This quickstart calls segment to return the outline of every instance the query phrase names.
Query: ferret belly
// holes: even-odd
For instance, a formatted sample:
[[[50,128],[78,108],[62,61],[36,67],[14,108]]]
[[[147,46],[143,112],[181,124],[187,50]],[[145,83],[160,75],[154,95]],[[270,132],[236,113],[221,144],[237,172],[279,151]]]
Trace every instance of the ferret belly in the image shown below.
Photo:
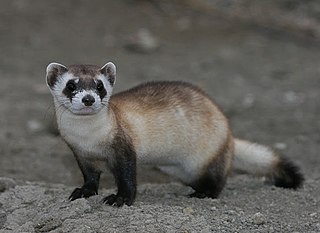
[[[185,183],[191,183],[197,179],[201,174],[203,170],[217,154],[220,147],[218,138],[215,143],[206,138],[206,142],[203,140],[196,140],[192,135],[175,135],[170,137],[167,133],[167,137],[163,138],[164,134],[157,137],[145,137],[140,144],[136,147],[137,159],[139,163],[151,165],[159,168],[163,172],[180,180]]]
[[[226,140],[228,132],[228,128],[227,121],[222,117],[212,117],[210,124],[202,124],[201,119],[199,124],[187,119],[177,119],[162,117],[150,121],[150,119],[136,118],[131,123],[135,135],[134,146],[136,150],[138,162],[157,166],[167,173],[173,175],[186,182],[188,182],[199,175],[205,165],[215,157],[222,145]]]

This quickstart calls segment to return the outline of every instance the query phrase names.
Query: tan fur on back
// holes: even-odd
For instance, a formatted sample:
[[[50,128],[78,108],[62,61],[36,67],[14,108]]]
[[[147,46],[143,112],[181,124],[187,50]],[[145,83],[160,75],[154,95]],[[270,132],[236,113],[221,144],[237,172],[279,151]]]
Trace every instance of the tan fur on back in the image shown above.
[[[227,120],[209,97],[200,89],[189,84],[180,82],[159,82],[155,83],[148,83],[110,97],[110,107],[116,110],[118,117],[127,123],[137,153],[138,161],[145,163],[156,164],[162,166],[177,166],[173,173],[185,182],[190,182],[194,178],[198,176],[204,166],[216,156],[218,156],[220,148],[227,143],[229,131]],[[232,159],[230,154],[230,161],[227,161],[228,168]]]

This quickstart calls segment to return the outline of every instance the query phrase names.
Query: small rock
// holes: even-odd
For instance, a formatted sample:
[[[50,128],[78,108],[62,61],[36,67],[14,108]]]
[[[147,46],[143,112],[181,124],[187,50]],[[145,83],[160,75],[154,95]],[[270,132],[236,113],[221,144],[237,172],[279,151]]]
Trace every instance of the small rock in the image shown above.
[[[264,224],[266,222],[266,218],[265,217],[262,213],[259,212],[257,213],[252,216],[252,220],[254,224],[259,225]]]
[[[12,179],[10,178],[0,177],[0,192],[3,192],[9,189],[10,188],[14,188],[16,186],[16,182]]]
[[[249,93],[250,94],[247,94],[244,98],[242,102],[243,107],[248,108],[252,107],[254,104],[255,98],[253,94]]]
[[[139,30],[136,35],[134,35],[128,39],[128,43],[126,44],[126,48],[131,51],[139,53],[149,53],[153,52],[159,48],[159,43],[157,39],[153,36],[149,30],[143,28]]]
[[[314,213],[312,213],[308,216],[312,217],[315,217],[317,214],[315,211]]]
[[[62,225],[62,221],[60,219],[56,219],[52,218],[51,219],[47,219],[43,221],[42,221],[35,225],[36,232],[48,232],[53,230],[61,226]]]
[[[281,150],[285,150],[287,148],[287,144],[280,142],[276,143],[272,146],[275,148]]]
[[[212,211],[218,210],[217,209],[217,207],[214,206],[209,209]]]
[[[186,214],[190,214],[194,213],[194,212],[193,208],[189,207],[187,207],[183,209],[183,213]]]
[[[7,216],[5,212],[4,211],[0,211],[0,229],[2,229],[4,225],[7,220]]]
[[[32,132],[37,132],[42,130],[43,128],[43,126],[40,122],[36,120],[29,120],[27,123],[27,125],[28,129]]]
[[[300,94],[293,91],[286,91],[284,95],[284,99],[287,103],[292,104],[300,104],[304,102],[304,96]]]

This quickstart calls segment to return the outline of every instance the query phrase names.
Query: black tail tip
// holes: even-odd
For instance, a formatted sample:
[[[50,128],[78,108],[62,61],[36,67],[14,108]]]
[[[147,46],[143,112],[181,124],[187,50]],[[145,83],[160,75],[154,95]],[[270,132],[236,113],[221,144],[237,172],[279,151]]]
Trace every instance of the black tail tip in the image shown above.
[[[277,168],[275,174],[274,173],[272,179],[273,181],[275,186],[279,187],[286,188],[296,189],[301,187],[304,181],[304,178],[300,170],[294,163],[289,160],[285,158],[281,157],[281,159],[277,166]]]

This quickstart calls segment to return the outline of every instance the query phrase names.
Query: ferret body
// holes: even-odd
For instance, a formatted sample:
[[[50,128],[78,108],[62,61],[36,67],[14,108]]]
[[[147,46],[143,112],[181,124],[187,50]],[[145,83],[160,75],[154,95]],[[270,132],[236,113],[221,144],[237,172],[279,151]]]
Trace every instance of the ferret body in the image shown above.
[[[232,168],[257,175],[266,176],[277,186],[291,188],[297,188],[302,184],[303,178],[296,166],[286,159],[277,155],[268,147],[233,138],[227,119],[208,95],[198,87],[182,82],[154,82],[146,83],[126,91],[112,95],[112,90],[116,76],[116,67],[110,62],[102,67],[87,65],[75,65],[67,67],[57,63],[48,64],[46,80],[53,96],[59,130],[62,137],[74,153],[84,177],[84,185],[80,188],[76,188],[69,198],[72,200],[97,194],[101,172],[107,168],[113,172],[118,189],[117,193],[104,198],[105,203],[112,205],[120,206],[124,204],[131,205],[135,199],[136,191],[136,163],[144,163],[159,167],[162,171],[174,176],[196,191],[189,196],[202,198],[206,197],[217,198],[225,185],[228,174]]]

